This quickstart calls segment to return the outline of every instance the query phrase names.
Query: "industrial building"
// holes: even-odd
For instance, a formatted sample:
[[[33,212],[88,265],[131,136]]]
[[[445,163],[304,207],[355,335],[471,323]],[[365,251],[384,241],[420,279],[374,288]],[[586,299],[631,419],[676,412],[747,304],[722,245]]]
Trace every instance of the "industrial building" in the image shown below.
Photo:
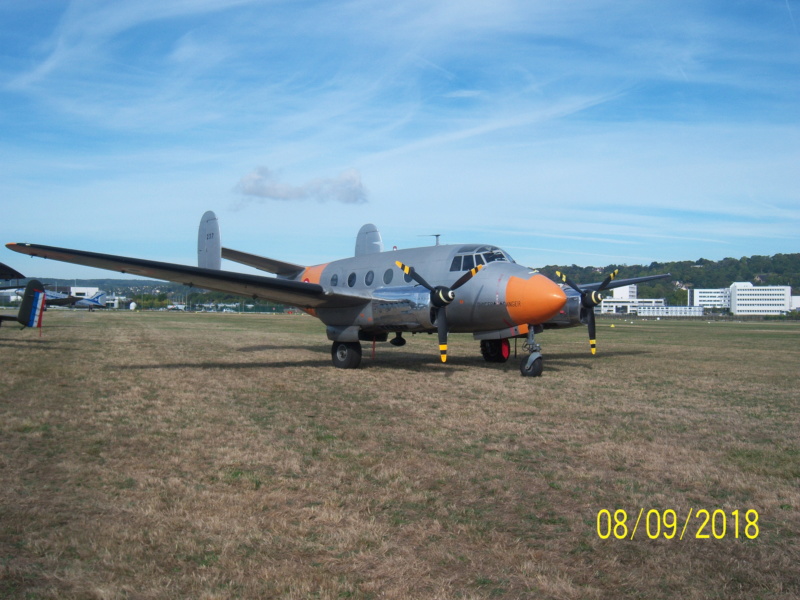
[[[706,309],[722,309],[736,315],[749,315],[760,316],[785,314],[800,307],[800,297],[791,296],[791,286],[755,286],[749,282],[735,282],[729,288],[709,289],[688,289],[688,306],[668,306],[664,299],[639,299],[637,286],[633,285],[614,289],[612,298],[605,298],[595,310],[600,314],[634,314],[651,317],[685,316],[702,317]]]
[[[704,307],[668,306],[664,298],[650,299],[638,299],[638,289],[636,284],[613,289],[613,297],[604,299],[599,306],[599,314],[634,314],[651,317],[703,316]]]
[[[733,315],[776,315],[785,314],[797,307],[797,302],[793,302],[790,286],[755,286],[749,282],[734,282],[729,288],[689,290],[689,305],[710,308],[728,309]]]

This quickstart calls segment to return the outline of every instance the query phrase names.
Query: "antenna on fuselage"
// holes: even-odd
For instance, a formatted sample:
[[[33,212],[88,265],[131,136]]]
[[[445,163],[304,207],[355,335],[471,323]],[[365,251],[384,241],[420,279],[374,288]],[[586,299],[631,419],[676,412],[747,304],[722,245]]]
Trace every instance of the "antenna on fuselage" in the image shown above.
[[[442,234],[423,234],[425,235],[420,235],[420,237],[435,237],[435,245],[438,246],[440,245],[440,238]]]

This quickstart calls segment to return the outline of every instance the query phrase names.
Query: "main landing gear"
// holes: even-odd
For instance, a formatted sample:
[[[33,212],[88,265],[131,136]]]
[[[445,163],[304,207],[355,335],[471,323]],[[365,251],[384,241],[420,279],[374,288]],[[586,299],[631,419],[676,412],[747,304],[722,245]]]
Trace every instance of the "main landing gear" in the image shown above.
[[[362,354],[362,350],[360,342],[341,342],[337,341],[332,343],[331,353],[333,365],[338,368],[347,369],[353,369],[358,368],[361,362]]]
[[[482,340],[480,343],[480,347],[481,353],[486,362],[495,363],[505,363],[510,356],[510,346],[509,339],[500,339]]]

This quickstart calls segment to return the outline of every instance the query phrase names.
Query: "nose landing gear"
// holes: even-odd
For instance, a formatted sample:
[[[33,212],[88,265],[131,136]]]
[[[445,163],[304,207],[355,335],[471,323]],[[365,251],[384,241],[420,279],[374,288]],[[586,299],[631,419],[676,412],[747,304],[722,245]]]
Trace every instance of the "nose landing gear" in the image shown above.
[[[543,360],[541,352],[541,346],[535,342],[535,326],[529,326],[528,336],[522,348],[530,353],[528,357],[523,358],[520,364],[520,371],[522,376],[533,377],[538,377],[542,375],[543,369]]]

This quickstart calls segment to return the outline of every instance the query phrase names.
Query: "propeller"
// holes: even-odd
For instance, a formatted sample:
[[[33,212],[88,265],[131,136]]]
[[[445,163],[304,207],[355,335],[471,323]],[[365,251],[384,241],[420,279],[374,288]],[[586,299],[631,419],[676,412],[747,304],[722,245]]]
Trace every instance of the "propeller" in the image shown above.
[[[600,304],[603,299],[599,293],[604,290],[618,274],[619,270],[616,269],[607,276],[596,290],[588,291],[581,290],[575,283],[564,274],[556,270],[557,277],[567,285],[580,294],[582,308],[586,310],[586,319],[588,328],[591,351],[593,355],[596,353],[596,329],[594,311],[594,307]]]
[[[435,320],[437,328],[441,361],[446,363],[447,355],[447,343],[448,331],[446,315],[446,308],[455,298],[455,291],[466,283],[485,266],[479,265],[463,274],[452,286],[432,286],[411,266],[406,265],[397,260],[396,265],[407,275],[415,281],[430,291],[430,301],[436,311]]]

